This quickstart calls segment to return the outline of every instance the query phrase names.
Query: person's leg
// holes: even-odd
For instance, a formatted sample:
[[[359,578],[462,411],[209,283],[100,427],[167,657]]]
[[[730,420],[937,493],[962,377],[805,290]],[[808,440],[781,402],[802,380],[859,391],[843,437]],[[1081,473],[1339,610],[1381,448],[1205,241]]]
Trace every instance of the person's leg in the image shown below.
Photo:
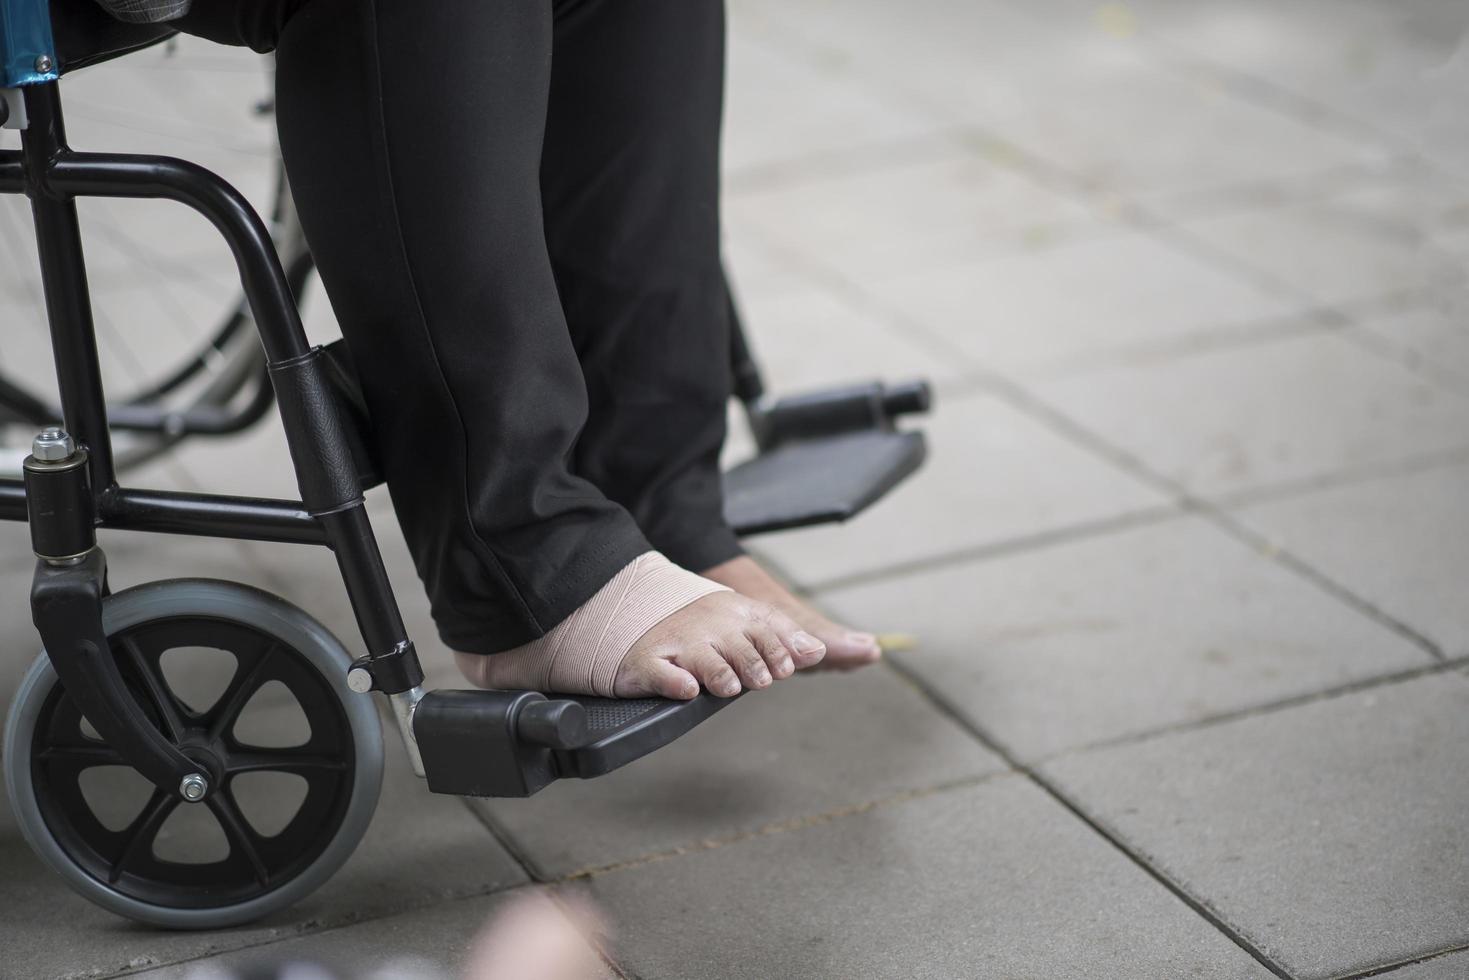
[[[586,413],[585,390],[546,257],[537,178],[549,72],[551,17],[542,3],[421,4],[407,0],[309,0],[284,27],[277,50],[277,113],[281,145],[303,225],[366,394],[385,477],[442,637],[455,650],[489,653],[527,643],[554,627],[649,546],[627,513],[566,465]]]
[[[820,658],[821,647],[775,611],[666,563],[649,546],[628,514],[567,465],[587,411],[585,390],[545,248],[538,177],[551,45],[550,6],[502,0],[460,5],[422,5],[410,0],[310,0],[289,16],[258,15],[281,0],[198,0],[185,29],[267,50],[270,30],[279,28],[277,114],[283,152],[304,227],[363,384],[390,490],[444,641],[467,657],[472,677],[506,686],[634,696],[653,692],[690,697],[696,680],[724,695],[789,673],[791,664]]]
[[[799,600],[743,552],[724,519],[719,460],[730,390],[730,324],[720,253],[719,158],[724,76],[724,0],[558,0],[555,5],[554,47],[547,126],[541,172],[547,240],[563,305],[587,384],[591,413],[573,460],[574,469],[631,512],[652,545],[676,562],[738,591],[776,606],[826,643],[829,666],[851,667],[873,662],[881,654],[874,637],[836,625]]]
[[[591,409],[572,467],[629,510],[653,546],[686,568],[708,568],[742,552],[723,519],[718,457],[725,435],[725,413],[730,391],[726,305],[720,261],[719,150],[723,91],[724,13],[722,0],[556,0],[549,110],[541,172],[547,240],[569,327],[583,368]]]

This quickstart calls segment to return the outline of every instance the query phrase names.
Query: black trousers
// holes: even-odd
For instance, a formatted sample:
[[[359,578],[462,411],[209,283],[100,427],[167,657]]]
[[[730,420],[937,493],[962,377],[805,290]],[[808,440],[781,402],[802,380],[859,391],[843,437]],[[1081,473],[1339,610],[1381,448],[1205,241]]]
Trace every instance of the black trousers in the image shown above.
[[[490,653],[527,642],[559,623],[633,557],[653,546],[684,567],[701,570],[740,553],[723,516],[718,467],[729,389],[729,324],[719,252],[719,154],[724,58],[723,0],[197,0],[180,27],[189,33],[277,52],[277,113],[282,151],[307,237],[365,390],[391,495],[443,640],[454,649]]]

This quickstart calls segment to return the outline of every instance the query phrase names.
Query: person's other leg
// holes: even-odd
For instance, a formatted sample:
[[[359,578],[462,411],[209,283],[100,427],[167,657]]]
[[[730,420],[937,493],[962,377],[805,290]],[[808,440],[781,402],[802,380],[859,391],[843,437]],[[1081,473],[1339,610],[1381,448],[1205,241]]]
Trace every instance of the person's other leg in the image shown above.
[[[544,246],[538,175],[551,39],[549,6],[504,0],[445,8],[402,0],[312,0],[288,18],[238,8],[277,5],[281,0],[199,0],[184,29],[266,50],[279,23],[278,116],[282,147],[307,235],[363,382],[392,494],[441,631],[450,647],[498,655],[460,654],[473,678],[500,686],[636,696],[653,692],[690,697],[701,683],[723,695],[768,684],[798,662],[819,658],[822,648],[776,611],[669,564],[649,548],[630,516],[567,466],[586,411],[585,392]]]
[[[630,512],[652,544],[677,563],[782,610],[825,643],[830,667],[861,666],[881,655],[875,637],[834,624],[793,595],[743,552],[724,519],[719,459],[730,392],[730,325],[720,252],[720,141],[724,78],[725,13],[723,0],[557,0],[545,150],[541,170],[547,239],[562,300],[591,401],[588,423],[574,455],[573,468]]]
[[[548,245],[569,326],[586,381],[591,409],[572,467],[629,510],[653,546],[686,568],[708,568],[742,552],[723,518],[718,456],[725,436],[725,411],[730,392],[727,320],[719,241],[719,148],[723,93],[724,15],[722,0],[556,0],[549,110],[541,174]]]

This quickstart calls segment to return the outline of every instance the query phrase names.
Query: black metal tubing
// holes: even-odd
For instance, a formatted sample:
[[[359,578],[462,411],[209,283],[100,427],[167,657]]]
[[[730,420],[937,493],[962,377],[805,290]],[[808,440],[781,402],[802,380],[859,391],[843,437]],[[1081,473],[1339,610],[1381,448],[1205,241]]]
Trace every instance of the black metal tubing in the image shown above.
[[[74,152],[66,146],[57,84],[53,82],[25,89],[30,128],[22,132],[22,158],[0,153],[0,192],[23,191],[32,199],[65,422],[72,435],[90,451],[99,523],[103,526],[326,544],[334,550],[371,659],[378,688],[392,695],[421,683],[423,675],[399,614],[358,488],[343,476],[351,461],[339,399],[313,369],[299,396],[277,402],[309,513],[292,502],[121,489],[116,488],[74,197],[167,198],[187,205],[208,218],[230,246],[273,376],[292,377],[301,365],[318,366],[323,357],[308,344],[291,288],[263,221],[241,194],[217,175],[188,162],[165,157]],[[0,516],[13,517],[16,503],[12,487],[0,487]],[[326,505],[317,499],[320,489],[345,490]]]
[[[69,195],[146,199],[169,199],[187,205],[208,218],[225,239],[234,257],[268,357],[274,363],[304,356],[310,349],[288,284],[263,221],[239,192],[208,170],[186,161],[154,156],[68,152],[54,160],[43,181],[51,191]]]
[[[726,274],[725,279],[725,296],[729,330],[732,391],[749,412],[754,410],[765,392],[762,376],[743,327],[743,320]]]
[[[114,468],[84,259],[75,202],[71,196],[55,193],[45,178],[66,151],[65,132],[55,83],[24,88],[28,124],[22,135],[23,186],[31,202],[64,424],[77,443],[88,449],[92,492],[98,496],[114,483]]]
[[[102,499],[100,526],[104,528],[305,544],[329,545],[328,535],[323,526],[296,501],[114,487]]]
[[[97,523],[99,528],[302,544],[329,545],[328,534],[320,522],[305,510],[299,501],[114,487],[101,497]],[[27,507],[23,481],[16,479],[0,479],[0,520],[27,521]]]

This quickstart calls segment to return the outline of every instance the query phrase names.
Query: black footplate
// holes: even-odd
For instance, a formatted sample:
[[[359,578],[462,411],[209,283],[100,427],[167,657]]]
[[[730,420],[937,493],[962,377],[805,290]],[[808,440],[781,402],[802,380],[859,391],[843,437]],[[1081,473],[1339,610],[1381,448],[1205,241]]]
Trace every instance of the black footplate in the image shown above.
[[[415,708],[413,728],[430,789],[437,793],[485,797],[522,797],[531,795],[558,778],[591,778],[613,771],[675,740],[735,700],[701,694],[688,702],[662,699],[621,700],[581,696],[547,696],[537,692],[465,691],[434,691],[426,695]]]
[[[763,399],[749,407],[749,420],[760,454],[724,473],[725,517],[740,536],[848,520],[887,494],[921,465],[927,451],[922,433],[897,431],[893,424],[899,416],[929,411],[932,397],[927,383],[913,382],[893,386],[872,382],[796,395],[772,401]]]
[[[926,453],[924,437],[918,432],[867,431],[792,442],[779,446],[731,469],[724,476],[725,515],[733,530],[742,536],[850,519],[878,500],[920,467]]]

